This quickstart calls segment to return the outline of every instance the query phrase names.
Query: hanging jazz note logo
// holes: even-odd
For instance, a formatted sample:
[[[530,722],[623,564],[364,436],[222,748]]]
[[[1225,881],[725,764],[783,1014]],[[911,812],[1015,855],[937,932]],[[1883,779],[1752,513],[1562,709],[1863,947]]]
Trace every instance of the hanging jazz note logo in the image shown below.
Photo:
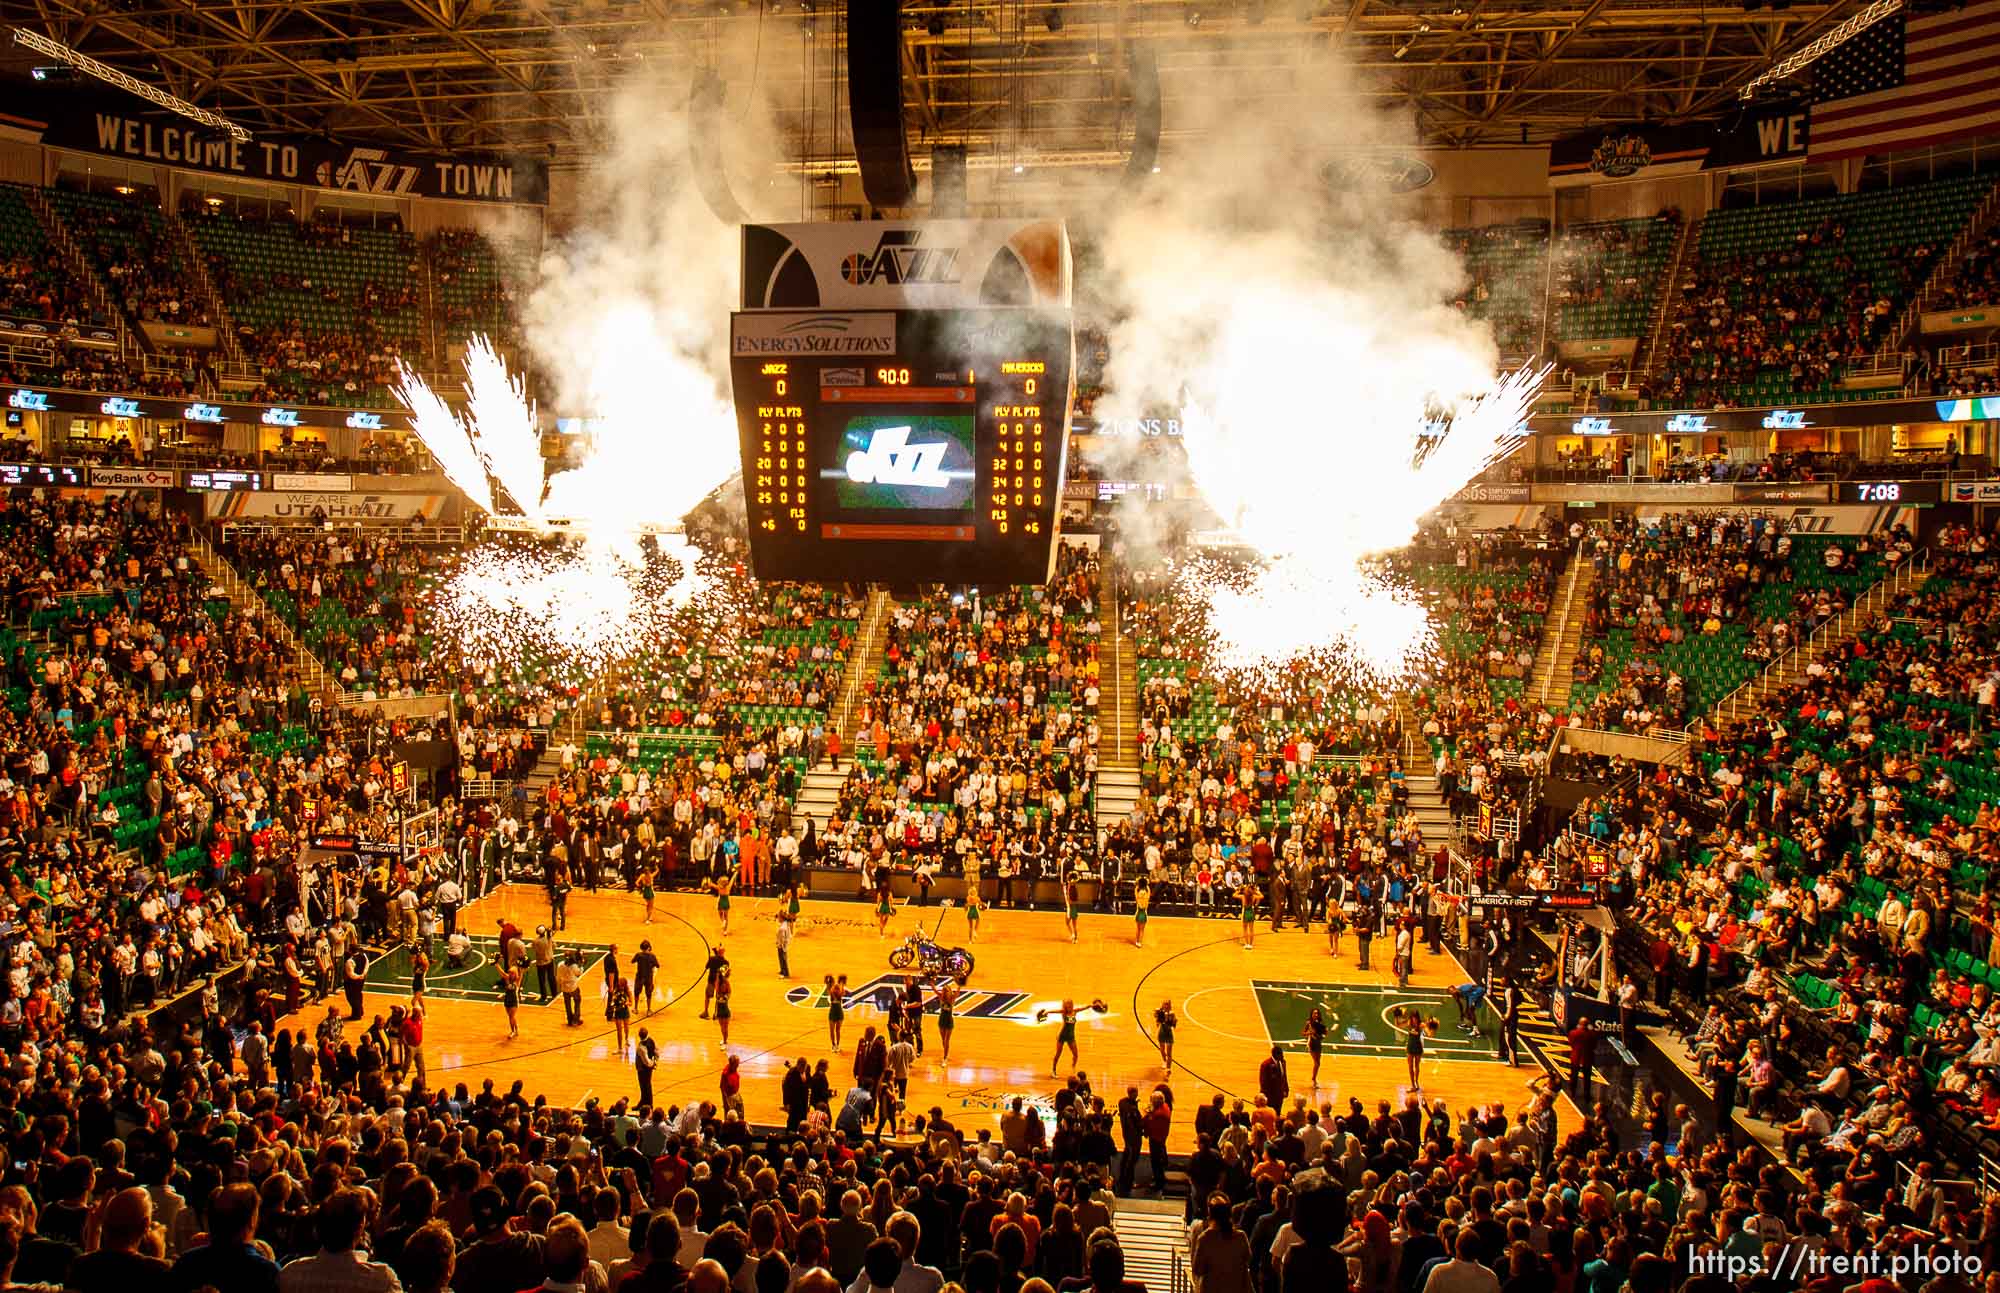
[[[875,484],[944,490],[952,483],[942,466],[947,447],[946,441],[909,444],[910,426],[892,426],[874,429],[867,448],[850,453],[846,461],[846,473],[849,480],[858,484]]]

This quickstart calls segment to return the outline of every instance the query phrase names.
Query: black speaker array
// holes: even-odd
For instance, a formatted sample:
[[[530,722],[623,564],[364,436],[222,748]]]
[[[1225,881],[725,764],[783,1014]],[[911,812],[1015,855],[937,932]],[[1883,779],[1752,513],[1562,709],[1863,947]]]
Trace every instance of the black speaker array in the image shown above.
[[[956,219],[965,216],[967,205],[967,148],[963,145],[933,145],[931,152],[931,179],[932,193],[930,213],[933,218]]]
[[[688,143],[690,171],[700,193],[718,219],[729,226],[748,223],[747,214],[733,196],[720,156],[720,118],[724,96],[724,82],[712,68],[697,73],[690,93]]]
[[[902,70],[903,35],[900,0],[847,0],[848,82],[851,130],[864,191],[873,207],[905,207],[914,193],[915,181],[904,125]]]
[[[1126,185],[1138,184],[1150,177],[1157,162],[1161,124],[1161,91],[1157,55],[1149,44],[1136,43],[1129,48],[1128,64],[1134,119],[1134,140],[1125,173]]]

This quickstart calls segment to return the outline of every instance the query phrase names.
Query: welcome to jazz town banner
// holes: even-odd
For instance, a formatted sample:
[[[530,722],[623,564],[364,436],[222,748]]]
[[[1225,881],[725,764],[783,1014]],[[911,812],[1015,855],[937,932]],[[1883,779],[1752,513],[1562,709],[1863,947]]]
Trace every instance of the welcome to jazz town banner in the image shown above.
[[[547,204],[548,164],[541,159],[458,153],[422,153],[388,142],[356,142],[259,132],[245,142],[167,112],[141,109],[131,99],[20,88],[0,96],[0,135],[52,147],[215,175],[392,197],[463,200],[509,204]]]

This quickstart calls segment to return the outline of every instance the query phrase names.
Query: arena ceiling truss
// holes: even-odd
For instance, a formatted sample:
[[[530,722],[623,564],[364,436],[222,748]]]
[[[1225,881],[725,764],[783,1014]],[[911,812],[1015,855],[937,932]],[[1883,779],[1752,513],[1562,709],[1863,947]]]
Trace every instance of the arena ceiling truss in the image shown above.
[[[905,76],[914,153],[933,143],[968,143],[974,160],[1032,155],[1039,165],[1110,165],[1131,146],[1130,48],[1143,41],[1156,51],[1167,154],[1177,136],[1198,130],[1192,103],[1215,90],[1278,101],[1307,94],[1340,50],[1370,97],[1409,104],[1427,143],[1452,147],[1533,143],[1604,121],[1679,120],[1728,111],[1745,81],[1860,8],[1862,0],[1815,3],[1650,3],[1640,0],[1034,0],[906,0]],[[838,165],[848,153],[841,117],[842,0],[125,0],[4,0],[9,25],[30,27],[253,129],[391,140],[425,149],[531,151],[563,163],[588,158],[615,85],[641,65],[672,75],[717,68],[735,97],[755,88],[772,101],[799,165]],[[22,73],[35,58],[10,48],[8,72]]]

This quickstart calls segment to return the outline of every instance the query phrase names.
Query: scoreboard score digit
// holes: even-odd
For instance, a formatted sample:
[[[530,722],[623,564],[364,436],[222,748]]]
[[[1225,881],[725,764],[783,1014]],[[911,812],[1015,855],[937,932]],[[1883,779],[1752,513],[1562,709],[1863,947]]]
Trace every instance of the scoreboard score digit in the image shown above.
[[[795,313],[749,311],[732,318],[732,380],[738,416],[753,567],[761,578],[963,583],[1044,581],[1052,568],[1073,393],[1073,331],[1067,310],[965,309]]]

